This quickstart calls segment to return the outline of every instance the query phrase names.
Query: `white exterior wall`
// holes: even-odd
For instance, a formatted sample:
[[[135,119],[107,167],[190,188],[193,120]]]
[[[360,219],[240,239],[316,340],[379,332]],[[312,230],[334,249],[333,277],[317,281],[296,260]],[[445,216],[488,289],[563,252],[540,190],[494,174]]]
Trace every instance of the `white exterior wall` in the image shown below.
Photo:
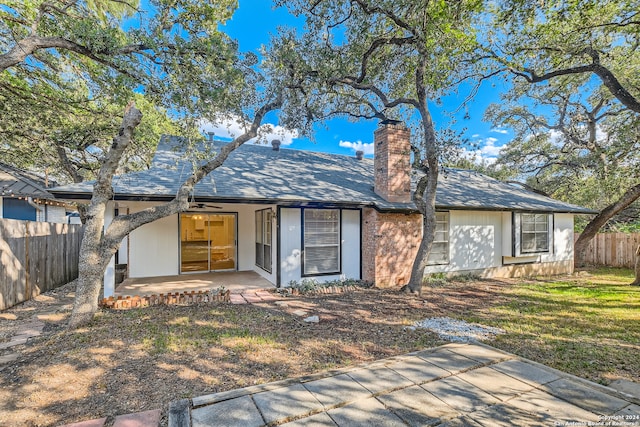
[[[0,197],[0,218],[4,218],[3,213],[3,197]]]
[[[129,239],[129,278],[174,275],[180,274],[179,254],[180,250],[179,215],[174,215],[145,225],[133,231]],[[274,284],[276,280],[276,223],[274,217],[272,237],[273,259],[272,274],[255,266],[255,211],[270,208],[275,211],[275,205],[254,205],[213,203],[221,208],[213,210],[206,213],[230,213],[237,214],[237,267],[239,271],[255,271]],[[125,202],[132,214],[154,204],[151,202]]]
[[[279,210],[280,216],[279,220],[280,224],[280,286],[287,287],[290,281],[301,281],[302,242],[301,227],[301,209],[291,208],[283,208]]]
[[[103,279],[104,291],[104,297],[107,298],[113,296],[115,289],[115,257],[112,257],[107,265]],[[105,209],[104,228],[105,230],[111,223],[113,219],[114,215],[114,202],[108,202]]]
[[[64,206],[46,205],[43,207],[46,211],[46,221],[54,223],[67,223],[66,210]]]
[[[179,274],[179,238],[178,215],[172,215],[139,227],[129,235],[129,278],[175,275]],[[130,213],[136,213],[154,204],[146,202],[126,202]]]
[[[280,285],[284,287],[288,286],[290,281],[302,281],[302,210],[298,208],[281,208],[280,213]],[[341,256],[342,274],[330,275],[308,276],[303,278],[316,280],[320,282],[338,280],[342,278],[355,279],[360,279],[361,275],[361,240],[360,231],[361,223],[360,210],[341,210]]]
[[[554,214],[554,236],[553,247],[554,249],[552,254],[544,254],[540,257],[542,262],[565,261],[573,260],[574,238],[574,216],[571,214]]]
[[[513,257],[512,242],[512,212],[460,211],[450,211],[449,220],[450,241],[449,248],[450,262],[445,265],[428,266],[425,270],[425,274],[442,272],[446,273],[485,270],[522,263],[548,263],[573,260],[573,214],[553,214],[553,251],[549,253],[539,254],[523,257]]]

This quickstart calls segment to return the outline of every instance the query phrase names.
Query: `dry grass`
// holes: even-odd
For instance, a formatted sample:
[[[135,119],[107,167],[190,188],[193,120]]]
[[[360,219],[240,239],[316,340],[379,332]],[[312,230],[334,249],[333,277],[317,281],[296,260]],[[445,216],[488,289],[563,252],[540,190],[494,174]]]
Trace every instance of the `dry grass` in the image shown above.
[[[101,312],[90,327],[71,332],[64,331],[64,311],[47,324],[44,335],[20,349],[22,356],[19,361],[0,372],[0,425],[52,425],[165,407],[170,401],[343,367],[442,344],[435,334],[424,330],[411,330],[405,327],[426,317],[447,316],[504,328],[507,334],[487,343],[503,349],[581,376],[605,383],[617,377],[639,381],[640,358],[640,289],[624,285],[626,271],[607,272],[587,277],[532,281],[478,281],[450,282],[425,288],[422,298],[375,289],[363,290],[343,295],[288,298],[286,308],[272,303],[252,306],[206,305],[183,307],[155,307],[137,310]],[[9,310],[6,317],[26,318],[41,309],[34,303],[31,311]],[[320,324],[306,324],[294,310],[306,310],[309,315],[320,315]],[[10,330],[13,320],[0,318],[0,332]]]

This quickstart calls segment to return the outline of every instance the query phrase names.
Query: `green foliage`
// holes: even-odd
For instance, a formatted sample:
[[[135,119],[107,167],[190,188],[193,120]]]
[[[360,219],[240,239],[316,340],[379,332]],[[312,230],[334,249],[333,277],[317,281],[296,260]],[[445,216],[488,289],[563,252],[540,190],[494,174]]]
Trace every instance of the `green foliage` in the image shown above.
[[[303,294],[312,294],[320,292],[324,289],[335,288],[354,288],[356,287],[367,288],[371,286],[371,284],[365,281],[354,279],[338,279],[321,282],[315,279],[310,279],[304,278],[300,282],[293,280],[289,281],[287,289],[291,289]]]
[[[505,178],[525,180],[529,185],[562,200],[599,210],[618,201],[625,192],[640,182],[639,164],[640,124],[640,56],[638,52],[640,33],[636,18],[638,7],[637,1],[602,2],[593,0],[581,0],[573,2],[555,1],[536,3],[513,0],[497,1],[489,16],[486,51],[505,71],[504,78],[510,81],[510,90],[502,96],[502,102],[489,108],[487,116],[494,124],[515,129],[515,137],[500,157],[497,167]],[[586,220],[579,217],[576,229],[584,228]]]
[[[435,133],[429,110],[438,107],[439,99],[460,89],[460,83],[479,71],[480,64],[472,60],[479,46],[473,24],[481,19],[482,1],[435,2],[431,1],[393,1],[365,2],[350,0],[309,2],[290,0],[276,2],[287,6],[293,13],[307,17],[304,33],[285,32],[274,42],[273,52],[279,59],[279,72],[293,71],[305,87],[305,96],[300,97],[298,104],[312,119],[339,116],[354,120],[391,118],[403,120],[413,130],[415,154],[423,156],[427,146],[438,144],[441,156],[456,150],[446,150],[447,145],[461,145],[460,135],[451,133],[446,123],[438,123],[439,135]]]
[[[222,113],[241,118],[249,114],[257,98],[255,89],[262,85],[261,77],[254,71],[255,59],[252,55],[245,59],[237,51],[237,44],[218,29],[220,24],[230,18],[238,3],[233,0],[210,1],[198,0],[152,0],[147,11],[138,10],[138,1],[80,0],[67,2],[26,1],[6,1],[0,9],[0,107],[4,113],[0,116],[0,160],[24,167],[43,169],[49,165],[49,174],[60,181],[81,181],[93,177],[121,119],[123,108],[133,99],[145,116],[136,133],[136,138],[122,164],[123,170],[137,169],[148,164],[161,132],[195,136],[198,120],[212,120]],[[31,51],[17,45],[33,39],[41,40],[39,47]],[[26,51],[25,59],[13,63],[7,62],[13,52]],[[55,44],[64,41],[66,46],[54,48]]]

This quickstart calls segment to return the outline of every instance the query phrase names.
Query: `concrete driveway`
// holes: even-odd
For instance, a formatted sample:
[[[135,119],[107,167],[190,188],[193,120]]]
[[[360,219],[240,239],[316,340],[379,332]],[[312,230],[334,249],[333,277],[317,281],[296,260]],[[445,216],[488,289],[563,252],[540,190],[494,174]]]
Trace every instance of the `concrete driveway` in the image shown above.
[[[231,426],[254,427],[269,425],[358,427],[363,426],[544,426],[579,425],[640,426],[640,389],[632,382],[626,393],[596,384],[481,344],[449,344],[436,348],[387,359],[357,367],[187,399],[171,403],[169,411],[169,427]]]

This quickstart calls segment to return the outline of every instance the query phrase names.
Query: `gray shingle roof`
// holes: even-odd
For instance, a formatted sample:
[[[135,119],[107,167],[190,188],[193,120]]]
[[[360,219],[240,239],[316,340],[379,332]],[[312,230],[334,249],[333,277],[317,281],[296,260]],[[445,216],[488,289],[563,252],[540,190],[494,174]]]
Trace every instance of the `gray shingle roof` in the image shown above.
[[[53,195],[47,192],[44,180],[34,175],[3,163],[0,163],[0,197],[5,196],[15,196],[43,198],[54,199]]]
[[[253,201],[277,203],[311,203],[344,205],[373,206],[381,210],[415,210],[413,203],[388,203],[373,192],[374,168],[372,159],[358,160],[354,157],[288,149],[275,150],[268,146],[243,145],[232,153],[224,164],[196,185],[193,195],[197,201]],[[475,172],[452,169],[438,179],[437,206],[441,209],[521,210],[581,213],[592,213],[590,210],[558,201],[509,185]],[[113,185],[117,198],[164,199],[174,197],[181,183],[191,174],[191,162],[181,159],[181,153],[171,148],[177,145],[177,138],[162,138],[150,169],[114,177]],[[62,198],[87,197],[91,194],[92,182],[58,187],[50,191]]]

